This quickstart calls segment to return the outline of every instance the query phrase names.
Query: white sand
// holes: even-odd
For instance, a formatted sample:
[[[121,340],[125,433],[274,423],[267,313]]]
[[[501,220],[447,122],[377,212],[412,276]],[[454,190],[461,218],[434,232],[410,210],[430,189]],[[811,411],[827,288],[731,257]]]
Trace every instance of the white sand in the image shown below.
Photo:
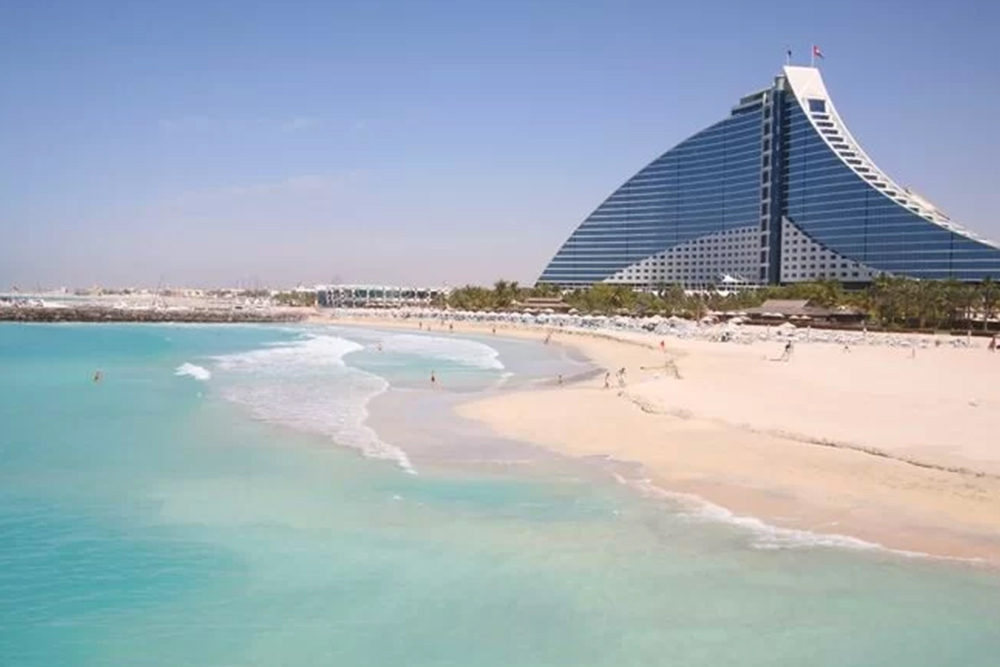
[[[898,548],[942,555],[977,557],[1000,563],[1000,353],[987,353],[984,342],[969,349],[935,348],[912,350],[892,347],[854,347],[849,354],[839,346],[823,343],[797,344],[791,362],[771,361],[781,355],[782,343],[742,345],[666,338],[666,354],[658,348],[661,337],[634,333],[606,334],[557,332],[552,341],[572,345],[611,373],[613,390],[603,390],[604,378],[552,389],[499,395],[465,404],[459,412],[489,425],[499,433],[575,455],[603,454],[641,463],[655,483],[666,489],[694,493],[739,513],[750,514],[779,525],[850,535]],[[498,334],[543,338],[541,329],[498,327]],[[492,325],[454,324],[455,332],[488,332]],[[363,324],[417,328],[414,322],[365,320]],[[619,392],[613,370],[625,366],[628,386]]]

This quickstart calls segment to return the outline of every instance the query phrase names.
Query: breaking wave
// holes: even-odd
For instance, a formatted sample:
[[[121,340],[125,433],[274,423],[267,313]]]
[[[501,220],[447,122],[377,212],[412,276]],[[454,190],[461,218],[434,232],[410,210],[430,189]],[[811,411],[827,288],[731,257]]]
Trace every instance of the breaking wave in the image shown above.
[[[189,363],[185,363],[175,368],[175,376],[188,376],[200,381],[208,381],[211,377],[211,372],[204,367]]]
[[[389,383],[381,377],[346,365],[342,359],[348,354],[363,349],[358,343],[330,335],[311,335],[303,339],[216,358],[216,370],[222,383],[221,392],[224,397],[247,408],[258,418],[298,429],[327,435],[339,444],[357,449],[369,458],[392,460],[409,473],[416,472],[403,450],[381,440],[366,423],[368,415],[367,405],[374,398],[388,389]]]
[[[417,355],[452,362],[463,365],[488,370],[503,370],[504,366],[499,357],[499,352],[486,344],[466,339],[406,334],[396,334],[385,338],[383,344],[385,351],[397,353]]]

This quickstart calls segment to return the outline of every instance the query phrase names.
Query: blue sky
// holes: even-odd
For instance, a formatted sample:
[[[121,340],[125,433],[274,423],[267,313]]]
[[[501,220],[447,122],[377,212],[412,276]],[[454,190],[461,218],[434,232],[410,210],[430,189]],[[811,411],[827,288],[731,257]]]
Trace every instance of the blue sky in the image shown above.
[[[627,177],[679,141],[723,117],[741,95],[767,85],[783,63],[786,44],[804,64],[812,42],[824,48],[823,75],[842,115],[875,161],[894,178],[927,196],[956,220],[994,238],[1000,237],[998,210],[1000,71],[994,45],[1000,3],[983,1],[691,2],[642,1],[368,2],[140,2],[0,0],[0,287],[111,284],[292,284],[324,281],[449,283],[490,282],[501,276],[531,282],[573,228]]]

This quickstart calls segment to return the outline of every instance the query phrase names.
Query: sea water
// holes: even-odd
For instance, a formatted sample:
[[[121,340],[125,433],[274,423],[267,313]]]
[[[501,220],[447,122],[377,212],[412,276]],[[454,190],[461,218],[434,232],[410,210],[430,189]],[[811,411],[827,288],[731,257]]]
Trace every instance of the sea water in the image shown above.
[[[774,530],[690,503],[636,492],[600,468],[498,440],[448,415],[449,402],[476,392],[505,391],[587,371],[557,346],[435,333],[237,326],[0,325],[0,666],[127,665],[997,665],[1000,654],[1000,575],[970,564],[892,553],[864,543]]]

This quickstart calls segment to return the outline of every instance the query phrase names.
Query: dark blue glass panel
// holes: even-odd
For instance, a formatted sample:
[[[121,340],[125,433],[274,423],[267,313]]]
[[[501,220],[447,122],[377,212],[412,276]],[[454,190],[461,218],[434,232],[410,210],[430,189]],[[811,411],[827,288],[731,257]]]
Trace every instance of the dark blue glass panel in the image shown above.
[[[879,271],[921,278],[957,278],[963,280],[980,280],[988,275],[1000,276],[1000,250],[942,227],[896,201],[845,164],[829,147],[794,100],[790,98],[785,108],[785,157],[783,165],[785,215],[813,239],[828,248]]]
[[[691,239],[726,230],[755,225],[759,218],[762,110],[758,105],[732,116],[691,137],[659,157],[617,189],[574,232],[545,269],[540,280],[565,284],[597,282],[636,262]]]

